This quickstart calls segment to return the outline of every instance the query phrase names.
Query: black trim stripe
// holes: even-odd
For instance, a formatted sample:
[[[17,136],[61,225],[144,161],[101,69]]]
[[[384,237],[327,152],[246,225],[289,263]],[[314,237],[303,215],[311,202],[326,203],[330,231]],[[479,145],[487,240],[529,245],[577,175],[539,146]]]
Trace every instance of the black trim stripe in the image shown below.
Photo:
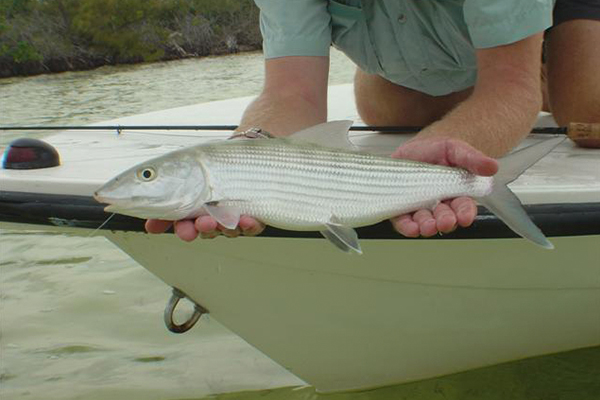
[[[106,221],[110,214],[104,212],[104,206],[95,201],[92,197],[82,196],[0,191],[0,221],[6,222],[75,227],[96,229]],[[534,222],[546,235],[551,237],[564,236],[600,235],[600,201],[591,203],[573,203],[526,205],[525,209]],[[444,239],[514,238],[519,237],[501,221],[484,208],[480,207],[478,217],[469,229],[459,229],[455,232],[437,237]],[[389,222],[385,221],[374,225],[357,229],[360,239],[407,239],[396,233]],[[144,231],[144,220],[126,216],[116,215],[101,228],[116,231]],[[289,231],[268,227],[260,236],[273,237],[297,237],[302,238],[321,237],[318,232],[307,232]]]

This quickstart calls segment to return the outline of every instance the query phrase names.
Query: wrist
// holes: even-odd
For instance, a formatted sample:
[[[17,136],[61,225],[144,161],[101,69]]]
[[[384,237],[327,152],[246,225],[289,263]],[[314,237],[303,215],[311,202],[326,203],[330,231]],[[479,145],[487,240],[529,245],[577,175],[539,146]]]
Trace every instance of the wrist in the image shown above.
[[[259,127],[252,127],[242,130],[236,130],[233,135],[228,138],[229,139],[245,138],[246,139],[265,139],[274,138],[274,136],[265,130]]]

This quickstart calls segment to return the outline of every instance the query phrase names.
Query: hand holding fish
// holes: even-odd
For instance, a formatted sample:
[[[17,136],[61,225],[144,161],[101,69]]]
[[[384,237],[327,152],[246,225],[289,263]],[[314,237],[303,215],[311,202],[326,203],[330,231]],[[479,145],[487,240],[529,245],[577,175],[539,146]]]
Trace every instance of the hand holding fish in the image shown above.
[[[173,223],[175,233],[179,238],[185,241],[193,241],[199,236],[206,239],[210,238],[214,238],[222,234],[228,237],[236,237],[240,235],[249,236],[255,236],[261,233],[264,229],[265,225],[253,218],[245,215],[241,216],[238,225],[235,229],[228,229],[219,224],[215,219],[208,215],[204,215],[194,219],[187,219],[176,221],[175,222],[155,219],[150,219],[146,221],[145,228],[150,233],[164,233]]]
[[[205,237],[212,237],[219,231],[229,236],[259,233],[264,226],[257,221],[282,229],[293,230],[318,231],[342,251],[362,253],[356,228],[418,210],[412,217],[404,216],[397,219],[396,226],[410,235],[428,236],[439,231],[448,233],[457,225],[470,225],[476,212],[471,196],[493,212],[517,233],[546,248],[553,246],[528,217],[519,200],[506,186],[565,139],[555,138],[518,150],[497,161],[482,154],[464,142],[446,138],[432,138],[415,140],[398,149],[393,158],[357,151],[346,135],[352,121],[334,121],[310,127],[285,138],[212,142],[178,150],[144,162],[118,175],[95,192],[95,199],[108,205],[104,210],[148,219],[147,230],[154,233],[164,231],[174,221],[176,234],[184,240],[193,240],[200,234]],[[455,199],[443,205],[438,203],[447,199]],[[427,210],[435,207],[433,214]]]
[[[442,138],[416,138],[401,146],[392,153],[392,157],[454,167],[460,167],[478,176],[493,176],[498,170],[498,164],[496,160],[487,156],[463,141],[454,139]],[[449,233],[455,230],[458,226],[467,227],[472,224],[477,214],[477,208],[474,200],[468,197],[460,197],[440,202],[433,210],[423,209],[391,219],[394,228],[401,234],[408,237],[429,237],[439,233]]]

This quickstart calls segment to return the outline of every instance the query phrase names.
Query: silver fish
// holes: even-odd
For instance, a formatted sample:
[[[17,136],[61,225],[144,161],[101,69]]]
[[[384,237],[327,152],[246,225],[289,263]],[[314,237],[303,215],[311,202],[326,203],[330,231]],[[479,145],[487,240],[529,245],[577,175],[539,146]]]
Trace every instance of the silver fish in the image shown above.
[[[519,200],[506,185],[558,145],[564,138],[551,139],[515,152],[500,160],[500,171],[493,177],[476,176],[463,169],[392,158],[356,151],[347,138],[352,121],[335,121],[314,126],[285,138],[222,141],[202,144],[175,151],[142,163],[120,174],[101,187],[94,195],[99,202],[109,204],[104,210],[137,217],[176,220],[209,214],[226,228],[235,228],[241,215],[249,215],[271,226],[291,230],[319,231],[336,246],[345,251],[361,252],[355,227],[370,225],[395,216],[423,208],[433,208],[440,200],[462,196],[473,197],[493,212],[518,234],[546,248],[554,247],[528,217]]]

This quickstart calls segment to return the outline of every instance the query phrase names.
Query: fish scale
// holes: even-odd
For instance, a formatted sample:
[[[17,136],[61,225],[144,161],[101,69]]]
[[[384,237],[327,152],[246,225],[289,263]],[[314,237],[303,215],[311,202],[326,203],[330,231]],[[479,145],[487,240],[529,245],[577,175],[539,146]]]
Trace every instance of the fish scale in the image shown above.
[[[245,141],[197,148],[211,184],[217,189],[218,196],[227,199],[226,204],[237,207],[245,214],[252,215],[271,225],[288,229],[319,230],[333,215],[343,224],[354,226],[364,226],[424,206],[432,206],[438,199],[465,195],[482,196],[491,189],[491,178],[475,176],[464,170],[354,152],[347,152],[320,148],[314,145],[293,143],[283,139]]]

